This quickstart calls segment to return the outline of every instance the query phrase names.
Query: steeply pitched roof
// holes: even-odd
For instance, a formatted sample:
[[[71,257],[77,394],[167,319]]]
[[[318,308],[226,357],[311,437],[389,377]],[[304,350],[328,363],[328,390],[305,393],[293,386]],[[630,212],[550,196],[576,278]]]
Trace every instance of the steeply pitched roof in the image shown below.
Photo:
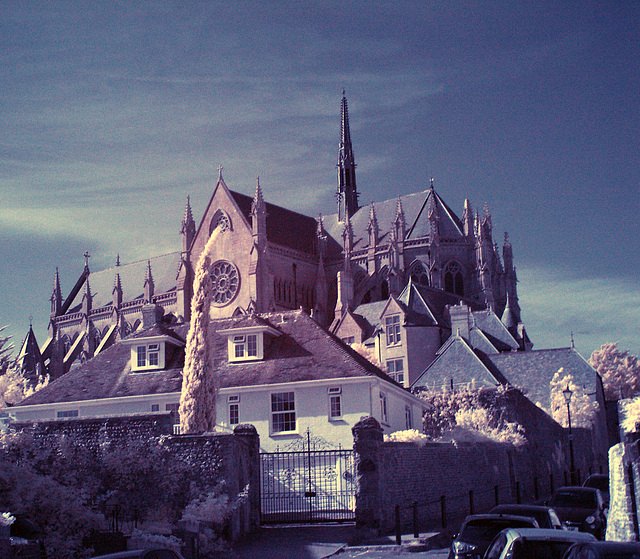
[[[411,388],[419,388],[423,387],[438,390],[444,386],[448,387],[452,384],[457,388],[473,385],[479,388],[488,386],[493,387],[506,382],[498,371],[491,371],[482,361],[467,342],[461,337],[453,334],[440,349],[436,358],[416,380]]]
[[[317,222],[314,218],[289,210],[277,205],[266,203],[266,209],[267,215],[266,219],[267,237],[268,241],[296,250],[311,254],[315,254],[317,250],[316,234]],[[251,209],[253,198],[235,191],[229,191],[248,222],[251,223]]]
[[[405,216],[406,228],[408,238],[417,238],[429,236],[429,225],[428,214],[429,198],[433,195],[440,217],[439,226],[441,238],[459,238],[463,236],[463,226],[460,220],[433,189],[406,195],[400,197]],[[385,244],[389,241],[391,225],[395,217],[399,198],[374,203],[379,230],[379,244]],[[360,250],[368,247],[368,237],[367,228],[370,216],[370,206],[367,204],[360,208],[351,218],[354,240],[354,250]],[[338,221],[338,214],[331,214],[324,217],[324,226],[328,233],[340,244],[345,223]]]
[[[302,310],[262,315],[257,317],[245,316],[212,320],[209,329],[209,340],[212,359],[212,374],[218,375],[220,387],[233,387],[287,383],[300,381],[375,376],[397,386],[393,380],[363,357],[322,328]],[[174,392],[180,392],[185,353],[178,351],[171,354],[165,370],[142,372],[131,372],[130,345],[120,341],[85,363],[73,369],[18,405],[28,405]],[[265,349],[265,358],[261,361],[237,362],[228,363],[227,337],[218,332],[231,328],[240,328],[255,325],[268,325],[282,334],[271,338]],[[188,325],[169,327],[178,338],[186,339]],[[144,337],[154,334],[154,329],[138,331],[135,335]]]
[[[418,325],[434,325],[433,318],[435,318],[436,324],[443,327],[450,328],[450,320],[447,306],[459,304],[463,299],[456,295],[415,282],[410,278],[409,282],[398,297],[398,301],[408,307],[412,312],[408,318],[408,323]],[[424,304],[428,307],[428,313],[425,313]],[[472,306],[471,302],[467,302],[468,305]]]
[[[159,256],[148,259],[121,265],[90,273],[89,278],[91,291],[93,298],[92,305],[94,309],[106,306],[112,302],[115,274],[119,272],[123,293],[123,301],[131,301],[142,296],[144,291],[144,283],[149,264],[151,266],[156,294],[168,292],[176,289],[176,278],[180,261],[180,251]],[[72,303],[68,312],[78,312],[85,290],[80,290]]]

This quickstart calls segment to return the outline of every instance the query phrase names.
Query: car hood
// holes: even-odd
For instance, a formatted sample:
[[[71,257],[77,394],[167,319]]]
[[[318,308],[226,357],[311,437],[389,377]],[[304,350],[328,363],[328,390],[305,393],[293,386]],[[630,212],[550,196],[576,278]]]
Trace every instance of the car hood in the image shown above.
[[[595,510],[591,508],[574,508],[554,507],[557,514],[561,521],[566,522],[566,521],[573,522],[581,522],[585,520],[588,516],[597,514]]]

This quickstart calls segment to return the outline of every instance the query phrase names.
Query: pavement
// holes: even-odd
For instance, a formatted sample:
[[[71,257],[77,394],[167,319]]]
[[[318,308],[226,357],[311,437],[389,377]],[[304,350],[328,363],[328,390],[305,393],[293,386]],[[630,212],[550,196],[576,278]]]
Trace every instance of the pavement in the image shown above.
[[[442,548],[442,539],[438,533],[425,533],[416,538],[411,535],[402,535],[401,545],[396,545],[394,535],[379,537],[373,533],[364,533],[357,530],[354,523],[341,524],[291,525],[268,527],[262,527],[259,531],[244,538],[220,555],[226,559],[324,559],[330,557],[337,559],[381,559],[395,557],[402,555],[407,558],[418,559],[424,557],[447,557],[448,550]]]

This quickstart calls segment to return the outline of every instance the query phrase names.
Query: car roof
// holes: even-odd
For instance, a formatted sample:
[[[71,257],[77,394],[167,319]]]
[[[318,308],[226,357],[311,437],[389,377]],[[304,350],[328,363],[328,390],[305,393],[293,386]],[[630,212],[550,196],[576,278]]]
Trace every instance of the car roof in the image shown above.
[[[532,520],[532,518],[527,515],[504,514],[500,513],[485,513],[483,514],[476,514],[467,516],[464,521],[465,524],[470,521],[477,520],[489,520],[493,519],[500,520],[508,519],[523,520]]]
[[[501,504],[496,506],[490,511],[497,513],[502,510],[532,511],[530,512],[543,511],[548,512],[553,507],[542,505],[514,504]]]
[[[573,531],[535,528],[507,528],[501,532],[514,540],[515,538],[535,540],[537,541],[546,540],[571,541],[590,541],[597,542],[596,537],[589,533]]]
[[[599,491],[598,489],[593,487],[573,486],[566,486],[556,489],[555,493],[565,492],[582,493],[591,493],[595,491]]]
[[[640,551],[640,542],[624,542],[602,541],[595,542],[588,542],[589,547],[595,549],[599,550],[616,551]]]

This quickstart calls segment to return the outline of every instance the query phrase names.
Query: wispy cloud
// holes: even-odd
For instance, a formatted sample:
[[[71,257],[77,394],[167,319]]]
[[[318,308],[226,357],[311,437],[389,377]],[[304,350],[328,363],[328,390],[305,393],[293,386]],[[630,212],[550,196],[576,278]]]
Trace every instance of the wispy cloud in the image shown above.
[[[637,281],[616,277],[576,277],[569,272],[541,267],[522,267],[518,269],[520,301],[523,313],[523,319],[537,348],[564,347],[569,346],[573,332],[576,348],[587,358],[591,352],[607,342],[619,341],[621,348],[630,349],[633,354],[640,354],[640,286]]]

